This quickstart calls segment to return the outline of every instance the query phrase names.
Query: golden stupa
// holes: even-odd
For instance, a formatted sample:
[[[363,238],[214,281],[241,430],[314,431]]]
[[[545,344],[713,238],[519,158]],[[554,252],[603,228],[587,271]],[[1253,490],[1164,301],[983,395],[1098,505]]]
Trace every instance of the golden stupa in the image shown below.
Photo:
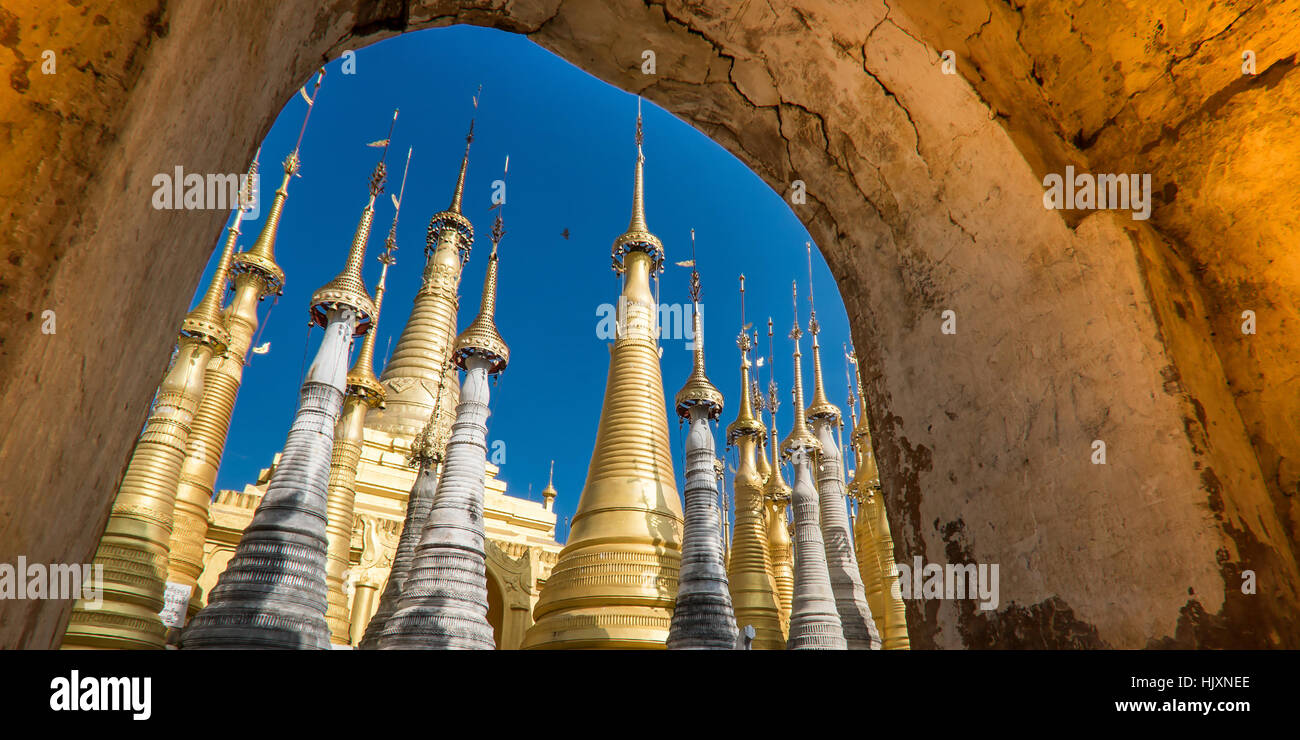
[[[624,276],[618,334],[611,351],[610,368],[592,460],[566,545],[544,587],[534,615],[536,620],[525,638],[524,648],[664,648],[676,597],[684,517],[673,468],[660,363],[657,323],[657,302],[650,285],[651,273],[663,269],[663,245],[646,226],[643,201],[643,165],[641,116],[637,114],[637,154],[632,214],[627,231],[616,239],[612,247],[614,270]]]

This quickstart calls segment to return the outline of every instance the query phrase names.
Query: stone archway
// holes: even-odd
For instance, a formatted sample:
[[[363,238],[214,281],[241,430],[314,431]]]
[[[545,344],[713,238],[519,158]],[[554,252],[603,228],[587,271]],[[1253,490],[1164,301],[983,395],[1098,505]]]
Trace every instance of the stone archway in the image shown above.
[[[16,236],[0,264],[0,561],[88,562],[175,331],[223,216],[149,210],[150,174],[181,164],[193,171],[239,171],[288,95],[326,58],[404,31],[467,22],[519,32],[614,85],[641,92],[726,146],[780,193],[804,180],[808,203],[795,206],[837,278],[853,329],[899,561],[1000,563],[1001,604],[987,613],[966,602],[909,602],[914,647],[1148,646],[1300,647],[1293,489],[1300,478],[1297,419],[1295,272],[1266,270],[1295,231],[1297,206],[1269,184],[1257,149],[1241,148],[1240,126],[1285,121],[1298,106],[1296,1],[1167,21],[1151,12],[1102,1],[1074,18],[1065,2],[1023,11],[997,2],[704,3],[583,0],[338,0],[323,4],[300,0],[242,8],[238,23],[217,23],[197,5],[128,0],[99,11],[60,5],[0,14],[0,129],[13,145],[0,152],[7,178],[0,230]],[[1068,163],[1105,172],[1152,171],[1165,182],[1154,221],[1042,210],[1041,176]],[[68,604],[28,602],[0,610],[0,645],[36,647],[57,644]],[[1247,346],[1230,335],[1241,309],[1257,305],[1268,330]],[[1259,76],[1224,73],[1224,59],[1249,42],[1259,56]],[[1225,203],[1214,194],[1229,182],[1244,183],[1253,199]],[[938,50],[956,49],[959,75],[943,75]],[[57,50],[61,72],[40,76],[42,50]],[[1116,27],[1153,35],[1146,48],[1115,37]],[[1238,154],[1226,174],[1203,164],[1224,151]],[[1241,571],[1256,573],[1260,595],[1241,594]],[[957,314],[958,334],[940,334],[941,311]],[[1089,460],[1096,439],[1108,445],[1105,467]],[[640,73],[645,49],[656,52],[657,74]],[[41,333],[46,310],[57,314],[57,333]],[[1274,152],[1294,163],[1298,148],[1289,141]]]

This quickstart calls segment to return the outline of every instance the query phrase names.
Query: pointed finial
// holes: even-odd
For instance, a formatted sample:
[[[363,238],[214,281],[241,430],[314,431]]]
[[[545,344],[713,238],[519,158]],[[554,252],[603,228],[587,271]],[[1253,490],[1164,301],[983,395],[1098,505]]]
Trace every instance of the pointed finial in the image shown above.
[[[777,413],[779,406],[779,389],[775,380],[774,349],[773,337],[774,333],[772,317],[767,317],[769,348],[768,362],[769,368],[769,379],[767,405],[770,415],[770,436],[769,451],[771,472],[764,486],[763,491],[765,497],[779,504],[789,501],[792,494],[791,486],[785,481],[780,465],[777,435]]]
[[[643,122],[641,110],[641,97],[637,96],[637,113],[635,138],[637,149],[637,159],[634,184],[633,209],[629,224],[628,231],[649,231],[646,223],[644,209],[643,169],[645,159],[643,149],[644,137]]]
[[[462,205],[468,159],[470,148],[474,138],[474,131],[477,109],[481,93],[482,85],[480,84],[477,91],[472,100],[473,110],[466,139],[466,144],[457,182],[449,210],[459,215],[462,211]]]
[[[741,383],[740,406],[736,421],[729,425],[727,431],[727,443],[733,445],[739,437],[748,436],[756,438],[764,435],[766,430],[762,423],[754,416],[750,386],[750,364],[748,352],[752,345],[745,319],[744,297],[745,291],[745,277],[742,273],[739,277],[740,288],[742,328],[737,337],[737,344],[741,352]]]
[[[392,134],[398,115],[398,109],[395,109],[390,125],[388,137],[378,142],[372,142],[369,146],[382,146],[381,157],[370,177],[369,186],[371,208],[375,199],[383,192],[386,182],[386,157],[391,141]]]
[[[472,224],[461,212],[470,148],[474,138],[474,131],[477,109],[482,86],[480,85],[472,100],[473,106],[464,152],[452,198],[448,209],[434,214],[430,219],[427,229],[425,253],[427,257],[433,255],[446,232],[453,232],[460,237],[454,242],[462,265],[467,262],[474,240],[474,232]]]
[[[623,271],[623,257],[626,252],[632,250],[644,251],[652,256],[655,271],[662,270],[664,250],[662,242],[649,231],[645,216],[644,197],[644,166],[645,158],[643,150],[644,135],[641,108],[641,99],[638,95],[637,103],[636,136],[637,157],[635,168],[632,212],[627,231],[615,240],[612,250],[613,268],[617,274]]]
[[[239,193],[239,200],[237,210],[240,221],[242,221],[242,214],[253,209],[259,165],[261,146],[259,146],[255,153]]]
[[[797,283],[792,283],[792,292],[794,299],[795,321],[790,336],[795,345],[793,354],[794,366],[793,392],[794,414],[794,421],[791,432],[781,443],[783,457],[799,462],[798,456],[820,451],[821,447],[820,441],[808,429],[803,402],[801,355],[799,340],[802,335],[797,318]]]
[[[313,109],[318,96],[319,89],[323,81],[325,74],[325,69],[322,65],[319,69],[317,78],[310,96],[306,93],[305,87],[300,88],[300,93],[306,102],[308,107],[293,150],[290,157],[294,162],[294,169],[297,170],[297,161],[302,141],[310,115]],[[286,161],[286,169],[288,168],[287,159]]]
[[[231,339],[221,314],[221,309],[232,262],[235,245],[244,214],[252,199],[251,189],[258,170],[258,161],[256,153],[250,164],[234,210],[233,219],[221,248],[220,256],[211,280],[201,300],[187,315],[182,322],[180,334],[211,345],[216,355],[224,352]]]
[[[794,321],[792,330],[789,335],[796,343],[795,356],[799,356],[798,340],[803,335],[799,325],[797,303],[797,281],[792,281],[792,289],[794,309]]]
[[[826,397],[823,376],[819,338],[820,327],[816,319],[813,295],[813,286],[811,252],[811,242],[806,242],[808,265],[810,316],[808,328],[812,338],[812,347],[814,371],[814,392],[806,412],[809,420],[827,419],[834,423],[839,423],[841,416],[840,410]]]
[[[494,320],[497,286],[498,264],[498,244],[504,233],[503,220],[499,209],[493,232],[493,248],[490,254],[483,289],[479,313],[471,324],[457,336],[453,346],[451,361],[461,369],[466,369],[466,360],[473,355],[484,357],[490,364],[488,371],[489,375],[498,375],[508,365],[509,349],[497,330]],[[507,157],[505,169],[509,170]]]
[[[234,272],[255,272],[261,275],[267,286],[265,294],[282,294],[285,278],[283,270],[275,261],[274,248],[284,203],[288,195],[288,187],[293,177],[298,176],[301,165],[300,150],[310,116],[319,97],[319,92],[325,73],[323,66],[319,71],[311,95],[307,94],[305,87],[300,88],[301,97],[306,101],[307,106],[294,148],[283,162],[283,176],[280,186],[275,192],[267,217],[259,234],[252,247],[236,256],[233,268]]]
[[[694,229],[691,229],[692,261],[691,293],[693,306],[693,342],[694,362],[693,369],[684,386],[675,396],[676,411],[681,418],[688,420],[692,406],[703,406],[707,411],[707,418],[714,420],[719,419],[723,406],[723,396],[709,380],[705,371],[703,344],[702,321],[699,309],[699,298],[701,294],[701,284],[694,258]]]
[[[383,265],[376,288],[374,302],[374,316],[371,329],[367,333],[354,363],[347,376],[347,392],[360,398],[372,408],[382,408],[386,399],[386,390],[374,374],[373,361],[377,332],[386,286],[386,278],[389,267],[395,264],[396,236],[397,221],[413,148],[409,148],[398,196],[393,196],[395,210],[391,228],[385,243],[385,250],[376,258]]]
[[[369,179],[369,199],[363,209],[344,268],[334,279],[316,291],[312,298],[310,311],[313,321],[322,327],[327,324],[327,309],[338,306],[352,308],[357,314],[355,336],[361,336],[370,330],[376,313],[361,275],[361,267],[364,257],[374,215],[374,204],[377,197],[383,191],[386,180],[386,170],[385,161],[398,113],[395,108],[387,138],[371,143],[367,146],[382,147],[381,157]]]
[[[490,237],[492,245],[491,255],[495,255],[499,244],[503,238],[505,233],[503,214],[505,202],[505,190],[503,186],[502,193],[502,200],[491,207],[497,211]],[[509,156],[507,153],[503,169],[502,184],[504,186],[508,174]]]
[[[701,296],[701,285],[695,251],[695,231],[692,227],[690,231],[691,245],[691,263],[692,269],[690,289],[691,300],[694,304],[698,304]]]
[[[547,509],[550,510],[557,495],[557,491],[554,487],[553,482],[554,460],[550,461],[550,473],[548,479],[548,484],[542,493]]]
[[[385,241],[385,256],[380,257],[381,262],[391,258],[391,253],[397,250],[396,241],[396,231],[402,202],[404,198],[404,190],[409,170],[409,166],[413,151],[413,147],[409,147],[398,195],[391,196],[394,207],[394,213],[389,233]]]
[[[847,343],[842,343],[842,349],[844,357],[844,364],[847,394],[847,400],[846,407],[850,412],[850,417],[855,430],[858,422],[856,407],[857,402],[850,369],[850,365],[854,363],[855,359],[848,347]]]
[[[810,312],[809,331],[814,337],[813,341],[815,347],[817,343],[816,335],[819,333],[819,326],[816,319],[812,274],[811,243],[806,241],[805,244],[806,250],[809,281],[809,290]]]

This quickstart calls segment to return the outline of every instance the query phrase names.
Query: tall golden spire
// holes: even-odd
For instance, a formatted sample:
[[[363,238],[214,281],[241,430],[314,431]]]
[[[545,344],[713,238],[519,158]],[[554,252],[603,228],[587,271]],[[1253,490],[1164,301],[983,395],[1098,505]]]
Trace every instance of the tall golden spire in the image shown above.
[[[466,144],[452,198],[448,211],[453,214],[462,215],[462,204],[470,149],[474,136],[475,117],[471,116],[470,126],[466,138]],[[476,112],[478,98],[477,93],[474,99],[474,107]]]
[[[738,627],[752,626],[755,631],[752,649],[784,649],[785,642],[782,630],[764,523],[765,515],[762,493],[763,482],[756,465],[756,450],[759,440],[766,435],[766,428],[754,415],[752,403],[749,351],[752,345],[744,315],[744,274],[740,278],[741,312],[742,329],[737,338],[737,344],[741,352],[741,380],[740,407],[737,418],[727,429],[727,444],[737,447],[738,463],[733,479],[735,516],[728,576]]]
[[[627,230],[614,241],[611,252],[613,268],[617,274],[625,272],[625,255],[632,250],[643,252],[650,256],[654,272],[662,271],[664,252],[662,242],[648,230],[644,208],[644,193],[643,174],[645,157],[643,151],[644,136],[641,113],[641,100],[638,96],[638,108],[636,130],[637,157],[635,166],[632,211]]]
[[[683,517],[671,456],[656,329],[657,307],[650,285],[651,272],[661,268],[664,248],[657,238],[643,229],[644,215],[639,183],[634,190],[633,218],[629,230],[615,240],[612,250],[614,269],[623,276],[621,327],[611,352],[609,374],[593,455],[567,541],[535,607],[536,622],[525,636],[524,648],[602,647],[607,648],[663,648],[669,630],[680,566]],[[643,163],[641,127],[638,115],[638,173]]]
[[[839,422],[841,415],[839,410],[828,398],[825,393],[820,355],[820,345],[819,341],[820,325],[816,318],[811,266],[811,247],[810,242],[805,242],[808,256],[810,315],[808,327],[809,333],[812,337],[812,345],[814,372],[814,391],[809,407],[805,410],[809,421],[825,418],[831,419],[835,423]]]
[[[768,323],[769,353],[768,357],[769,375],[767,406],[770,412],[770,427],[769,448],[771,456],[769,476],[762,490],[767,508],[767,544],[772,563],[773,578],[777,591],[778,603],[783,632],[788,636],[790,614],[792,606],[794,577],[793,568],[793,547],[789,532],[787,509],[792,497],[792,489],[784,478],[778,454],[777,423],[777,411],[780,404],[777,384],[774,375],[773,321],[769,316]]]
[[[440,383],[441,372],[449,361],[457,331],[458,291],[463,267],[474,244],[474,228],[462,211],[470,148],[473,141],[478,95],[473,98],[474,113],[471,117],[459,171],[448,208],[433,214],[428,223],[422,280],[406,323],[379,378],[387,391],[385,406],[368,414],[366,427],[409,440],[421,432],[440,398],[444,408],[455,409],[459,396],[459,383]],[[438,438],[445,439],[455,414],[450,412],[442,417]]]
[[[300,166],[299,150],[324,76],[322,68],[316,78],[311,97],[301,90],[307,105],[297,143],[283,162],[283,178],[274,196],[262,227],[252,247],[235,255],[230,268],[233,293],[224,314],[225,324],[230,334],[230,341],[225,351],[210,360],[206,373],[203,396],[193,420],[177,488],[167,581],[178,591],[190,590],[189,616],[202,606],[205,597],[197,583],[204,566],[204,545],[208,530],[208,512],[248,352],[259,327],[258,307],[266,296],[281,294],[286,276],[274,259],[274,245],[291,179],[298,173]]]
[[[166,633],[158,612],[162,611],[176,494],[192,421],[202,398],[207,365],[213,356],[224,352],[231,338],[219,313],[243,210],[251,201],[250,185],[258,167],[254,159],[211,280],[198,304],[183,319],[177,342],[178,347],[158,389],[154,404],[128,463],[93,563],[103,571],[102,602],[98,607],[76,600],[62,646],[69,648],[163,648]]]
[[[311,314],[314,321],[324,328],[328,323],[326,316],[328,306],[341,305],[357,308],[357,318],[354,336],[361,336],[368,332],[376,318],[376,312],[361,274],[361,269],[373,220],[375,201],[384,188],[386,180],[386,156],[398,113],[395,108],[388,136],[383,142],[383,153],[369,179],[369,198],[358,223],[345,265],[337,276],[313,294],[311,302]]]
[[[283,178],[279,187],[276,191],[264,225],[252,247],[236,256],[236,272],[256,271],[262,273],[266,286],[263,295],[282,292],[285,276],[282,270],[275,261],[274,248],[284,204],[288,194],[288,186],[293,176],[299,176],[301,144],[326,71],[321,67],[312,94],[308,96],[304,88],[301,92],[308,105],[295,146],[283,162]]]
[[[799,341],[802,335],[797,318],[797,284],[793,284],[792,289],[796,297],[795,306],[795,322],[789,337],[796,343],[793,354],[794,368],[793,394],[794,410],[794,419],[791,431],[781,443],[783,455],[790,456],[794,451],[802,449],[806,454],[814,454],[821,449],[821,444],[809,428],[803,401],[802,367]]]

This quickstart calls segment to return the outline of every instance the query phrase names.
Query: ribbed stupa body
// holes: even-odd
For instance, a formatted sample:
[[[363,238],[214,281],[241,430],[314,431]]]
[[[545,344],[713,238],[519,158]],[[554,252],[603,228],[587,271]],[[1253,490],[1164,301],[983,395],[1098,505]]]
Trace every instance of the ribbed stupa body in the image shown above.
[[[738,464],[733,480],[735,516],[728,570],[728,575],[738,627],[752,626],[756,630],[751,649],[783,649],[785,645],[768,547],[762,487],[763,481],[756,464],[756,450],[759,440],[766,435],[766,429],[753,415],[749,392],[745,392],[741,399],[741,407],[736,420],[728,429],[728,441],[737,448]],[[742,334],[742,389],[749,389],[748,337]]]
[[[615,261],[624,276],[622,295],[624,315],[611,355],[607,385],[593,455],[566,545],[542,590],[534,612],[536,622],[525,635],[524,648],[664,648],[679,579],[683,515],[672,463],[657,337],[657,304],[650,287],[650,272],[662,265],[662,246],[645,225],[642,195],[642,157],[638,155],[632,219],[627,232],[614,242]]]
[[[839,422],[840,412],[825,396],[821,370],[820,351],[813,318],[813,352],[815,385],[813,398],[806,412],[821,446],[816,465],[821,527],[831,583],[846,642],[849,650],[881,649],[881,640],[866,599],[866,594],[853,550],[846,501],[847,490],[843,478],[841,455],[834,431]]]
[[[427,230],[426,261],[421,283],[408,318],[391,355],[379,377],[386,390],[385,406],[368,415],[366,427],[409,439],[421,432],[432,413],[440,390],[446,397],[442,400],[443,408],[455,409],[459,387],[456,381],[443,385],[440,381],[442,371],[449,361],[457,331],[458,292],[463,266],[473,245],[474,231],[471,223],[461,212],[469,149],[468,141],[449,209],[432,216]],[[445,440],[455,415],[445,414],[439,436]]]
[[[348,569],[353,527],[355,523],[355,481],[360,460],[367,406],[360,398],[345,393],[342,412],[334,430],[334,438],[327,489],[327,564],[326,568],[327,606],[326,618],[330,631],[332,644],[350,645],[350,615],[343,586]]]
[[[329,649],[330,631],[326,621],[327,493],[335,429],[343,402],[352,337],[372,327],[376,312],[363,283],[360,270],[373,219],[375,198],[382,190],[385,169],[382,161],[371,178],[370,198],[361,216],[343,271],[313,295],[310,315],[324,327],[324,336],[302,386],[299,404],[280,459],[268,486],[227,567],[212,590],[207,606],[196,615],[182,638],[183,649]]]
[[[197,582],[204,566],[204,546],[208,530],[208,514],[248,351],[259,326],[258,307],[263,298],[282,291],[285,275],[274,259],[274,246],[290,180],[299,167],[297,153],[291,153],[284,162],[284,177],[272,200],[265,222],[253,246],[234,256],[231,268],[234,291],[223,317],[231,338],[226,350],[208,363],[202,399],[193,419],[177,491],[167,582],[191,588],[189,616],[198,610],[204,599]]]
[[[493,629],[487,620],[487,595],[483,521],[483,491],[486,456],[486,422],[489,414],[487,362],[480,358],[470,358],[446,452],[443,474],[394,614],[387,620],[378,646],[383,649],[494,649]]]
[[[794,592],[787,647],[791,649],[847,649],[831,583],[821,528],[819,496],[812,472],[821,445],[808,429],[803,404],[801,357],[798,344],[799,332],[797,325],[791,336],[795,340],[794,365],[794,423],[791,432],[782,443],[782,453],[792,464],[794,471],[792,502],[795,532]]]
[[[720,537],[720,513],[716,502],[718,494],[714,464],[716,457],[714,437],[709,422],[718,417],[722,409],[722,395],[708,380],[704,370],[703,340],[698,306],[694,315],[695,366],[692,374],[676,398],[678,416],[689,420],[686,450],[685,520],[679,586],[666,644],[669,649],[735,649],[738,636]]]
[[[628,256],[623,295],[626,300],[626,328],[615,342],[592,460],[566,545],[543,589],[534,613],[536,621],[523,642],[526,648],[547,647],[664,648],[675,603],[680,566],[683,513],[675,484],[655,330],[654,300],[649,288],[650,256],[643,252],[630,252]]]
[[[183,321],[175,355],[157,391],[154,405],[133,451],[93,562],[103,568],[102,605],[88,609],[82,600],[76,601],[63,642],[63,648],[163,648],[166,633],[159,614],[163,604],[176,497],[191,425],[202,398],[207,365],[214,356],[224,352],[231,339],[219,312],[242,213],[239,209],[222,245],[217,268],[204,296]]]
[[[508,361],[508,349],[493,324],[498,262],[495,246],[487,268],[480,311],[474,322],[456,338],[453,360],[465,373],[456,416],[446,448],[443,474],[396,611],[387,621],[379,646],[383,649],[495,649],[493,630],[487,619],[488,600],[483,516],[487,444],[486,435],[490,406],[489,376],[502,372]]]
[[[871,612],[876,618],[885,650],[910,649],[903,599],[893,596],[893,587],[898,578],[895,568],[892,537],[879,481],[863,399],[859,422],[853,431],[853,443],[857,461],[854,478],[848,486],[849,494],[859,502],[859,510],[855,530],[857,558]]]
[[[774,581],[783,633],[788,637],[794,585],[793,550],[786,510],[790,503],[792,492],[782,473],[779,460],[776,456],[777,443],[775,411],[772,413],[772,427],[769,446],[772,452],[769,477],[763,488],[764,503],[767,509],[766,527],[767,543]]]

